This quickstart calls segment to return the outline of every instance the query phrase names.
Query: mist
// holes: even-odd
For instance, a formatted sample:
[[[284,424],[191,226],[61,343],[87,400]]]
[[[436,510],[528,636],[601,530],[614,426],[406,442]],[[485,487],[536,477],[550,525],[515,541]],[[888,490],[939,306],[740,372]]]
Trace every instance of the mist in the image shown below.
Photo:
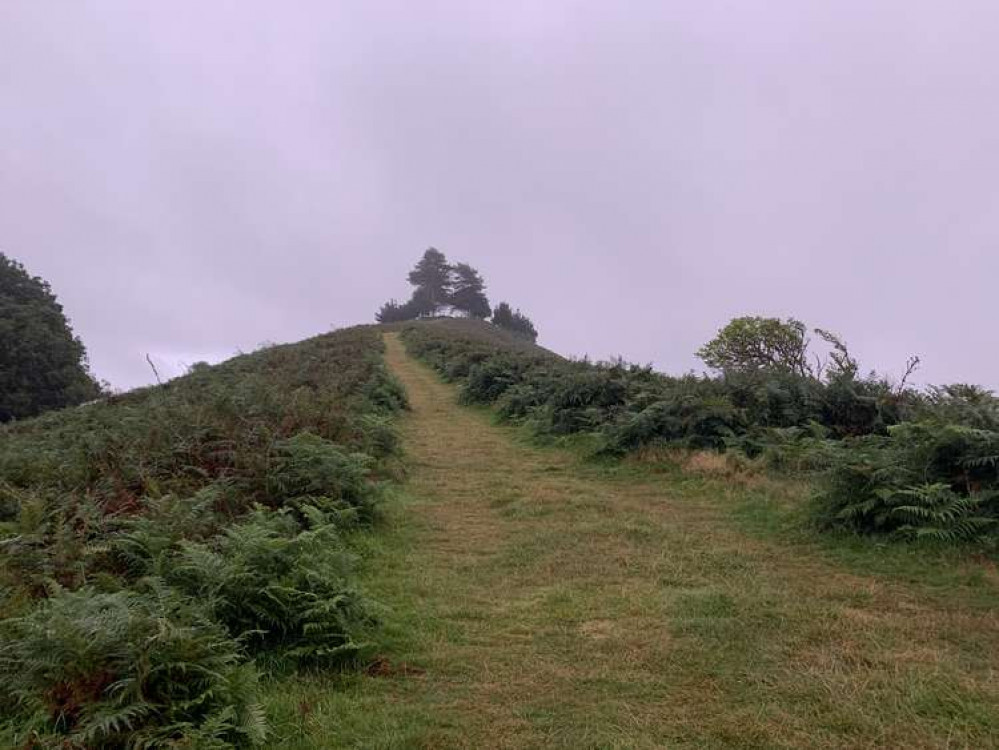
[[[841,334],[864,367],[899,376],[909,355],[922,356],[916,382],[976,382],[996,387],[999,352],[992,330],[999,222],[999,81],[995,74],[996,3],[758,1],[475,3],[54,2],[13,0],[0,5],[0,249],[51,283],[88,350],[95,375],[123,388],[152,382],[147,353],[165,376],[269,342],[293,341],[337,327],[370,321],[382,301],[409,295],[405,274],[429,245],[482,271],[493,302],[506,299],[532,316],[544,345],[566,355],[627,358],[673,372],[702,368],[693,353],[734,315],[788,315]]]

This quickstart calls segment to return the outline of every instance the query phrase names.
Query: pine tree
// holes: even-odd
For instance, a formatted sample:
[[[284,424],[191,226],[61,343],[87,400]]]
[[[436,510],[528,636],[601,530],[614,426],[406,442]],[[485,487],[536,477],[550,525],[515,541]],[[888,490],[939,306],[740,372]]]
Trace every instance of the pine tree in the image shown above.
[[[420,315],[434,315],[449,301],[452,276],[451,269],[444,254],[434,248],[429,248],[408,276],[409,281],[415,288],[412,302]]]
[[[47,282],[38,277],[32,277],[21,264],[0,253],[0,422],[34,416],[44,411],[82,403],[99,395],[100,389],[88,371],[86,353],[82,343],[73,333],[60,305]]]
[[[485,284],[480,274],[467,263],[458,263],[452,269],[453,273],[450,300],[452,306],[466,313],[471,317],[482,319],[488,318],[492,312],[485,291]]]

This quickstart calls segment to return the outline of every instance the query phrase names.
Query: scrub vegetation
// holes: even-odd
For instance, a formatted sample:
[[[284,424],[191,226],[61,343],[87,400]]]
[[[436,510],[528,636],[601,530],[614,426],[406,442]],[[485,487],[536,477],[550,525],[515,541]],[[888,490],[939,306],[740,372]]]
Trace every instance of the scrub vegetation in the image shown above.
[[[317,668],[338,669],[362,661],[376,614],[358,585],[353,538],[372,523],[399,444],[391,419],[406,405],[404,391],[383,366],[379,333],[361,326],[291,345],[267,348],[153,387],[6,426],[0,432],[0,701],[1,746],[23,748],[260,747],[271,737],[260,696],[260,677]]]
[[[662,447],[725,453],[734,464],[785,475],[807,476],[822,488],[810,506],[814,521],[826,528],[944,543],[966,543],[991,551],[999,537],[999,400],[983,389],[961,383],[920,391],[874,374],[864,375],[840,338],[821,329],[815,332],[830,346],[826,357],[813,357],[805,325],[795,320],[740,318],[728,325],[699,352],[717,376],[670,376],[624,362],[569,361],[538,349],[496,346],[494,340],[443,321],[410,326],[402,332],[409,351],[461,386],[460,397],[464,403],[492,405],[502,420],[526,424],[536,437],[588,439],[593,454],[620,457]],[[908,362],[909,374],[919,363],[915,358]]]
[[[700,351],[713,376],[667,376],[637,365],[567,360],[535,344],[532,336],[473,317],[408,320],[343,330],[293,345],[267,348],[150,388],[0,426],[0,745],[28,750],[150,748],[692,748],[997,747],[999,595],[995,574],[999,416],[993,395],[965,384],[923,390],[864,374],[839,337],[792,320],[737,318]]]
[[[464,748],[592,750],[674,748],[996,748],[999,589],[991,565],[964,550],[812,531],[796,512],[808,494],[808,484],[750,470],[715,451],[649,446],[619,460],[592,460],[589,441],[572,437],[540,446],[528,427],[497,427],[492,411],[459,404],[465,385],[445,385],[433,370],[407,356],[394,333],[388,337],[388,362],[408,391],[413,409],[399,421],[410,468],[406,496],[388,507],[386,527],[367,550],[363,585],[386,607],[379,661],[363,674],[289,679],[268,691],[283,748]],[[428,321],[405,334],[461,339],[558,367],[559,358],[496,329],[469,321]]]

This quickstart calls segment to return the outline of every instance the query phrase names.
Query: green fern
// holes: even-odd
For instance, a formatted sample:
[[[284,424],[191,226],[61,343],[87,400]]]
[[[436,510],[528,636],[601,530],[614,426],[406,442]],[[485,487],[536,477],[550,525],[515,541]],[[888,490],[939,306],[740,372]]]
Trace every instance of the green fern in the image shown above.
[[[256,747],[264,740],[254,666],[244,662],[239,645],[192,603],[179,597],[162,581],[148,578],[137,592],[99,593],[87,588],[73,592],[59,590],[32,613],[4,622],[4,643],[0,650],[0,678],[22,724],[41,737],[61,738],[71,746],[110,748],[141,745],[144,737],[175,741],[197,737],[208,729],[229,747]]]
[[[996,523],[996,518],[984,515],[982,511],[986,498],[980,495],[963,496],[956,493],[946,484],[937,483],[902,489],[895,492],[893,496],[900,504],[895,504],[890,511],[891,515],[901,520],[903,524],[895,530],[899,535],[923,539],[933,539],[944,542],[973,541],[981,539],[991,532]]]

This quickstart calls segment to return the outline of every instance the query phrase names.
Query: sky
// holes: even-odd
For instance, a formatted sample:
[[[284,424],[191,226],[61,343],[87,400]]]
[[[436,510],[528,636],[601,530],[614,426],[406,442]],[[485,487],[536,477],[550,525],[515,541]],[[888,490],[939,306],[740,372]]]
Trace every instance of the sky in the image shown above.
[[[482,271],[493,301],[508,300],[535,320],[544,345],[566,355],[619,356],[674,372],[701,368],[694,351],[737,315],[791,316],[841,334],[864,367],[899,376],[910,354],[923,358],[916,382],[976,382],[999,388],[995,287],[999,265],[999,4],[992,0],[693,0],[441,2],[194,0],[5,0],[0,3],[0,249],[49,281],[86,345],[95,375],[123,389],[152,381],[146,354],[169,376],[188,365],[371,320],[383,300],[409,296],[405,274],[429,245]]]

